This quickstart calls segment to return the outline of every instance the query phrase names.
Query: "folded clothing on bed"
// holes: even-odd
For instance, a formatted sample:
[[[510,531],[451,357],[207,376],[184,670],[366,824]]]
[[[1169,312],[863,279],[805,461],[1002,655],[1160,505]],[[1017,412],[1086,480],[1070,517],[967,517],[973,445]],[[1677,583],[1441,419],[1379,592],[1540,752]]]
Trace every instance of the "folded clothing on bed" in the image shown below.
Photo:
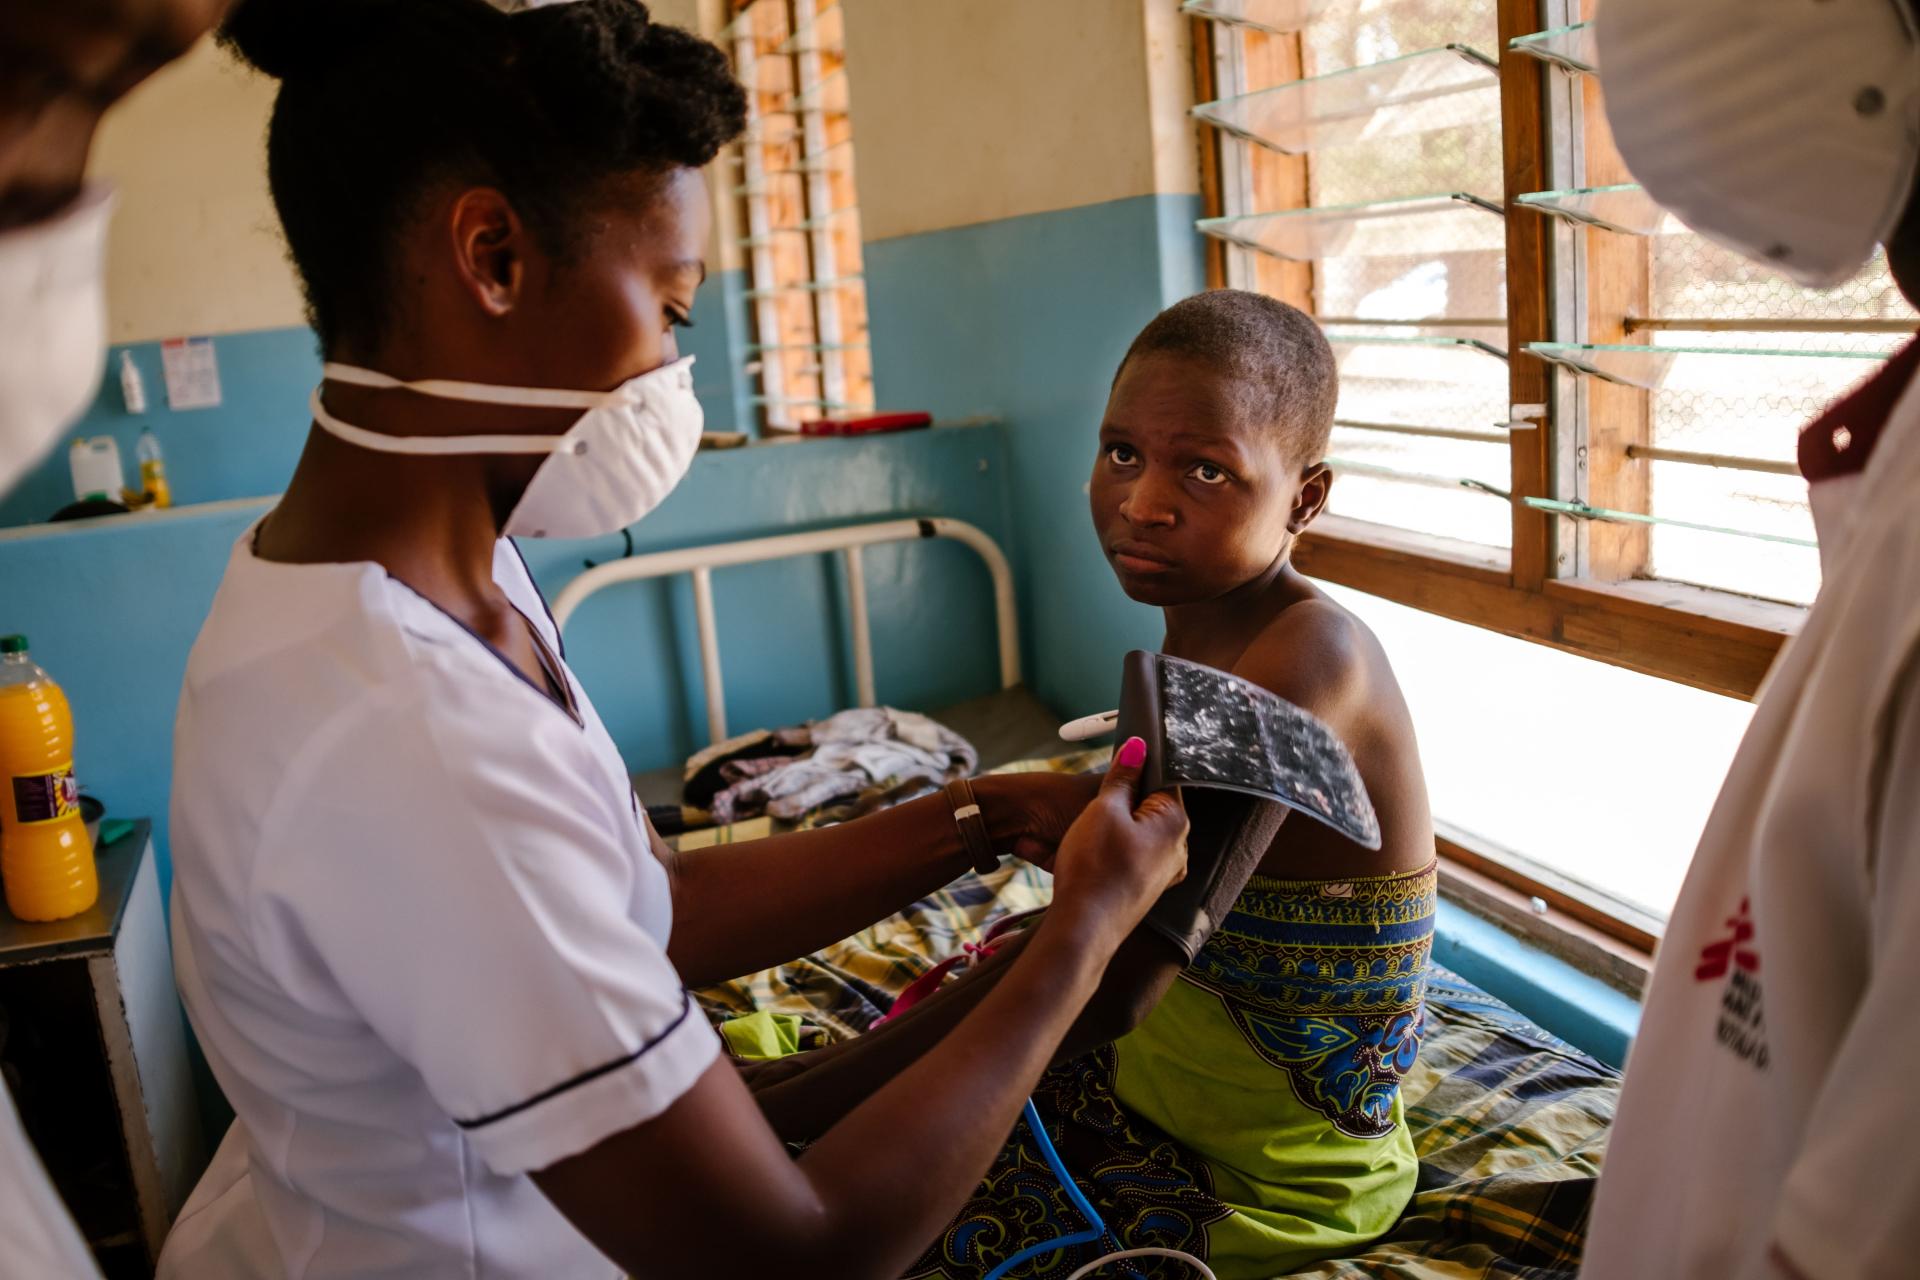
[[[906,800],[977,770],[979,755],[967,740],[927,716],[885,707],[847,710],[810,724],[771,731],[756,731],[707,748],[687,761],[683,797],[687,809],[707,812],[713,822],[724,824],[764,814],[794,822],[839,801],[860,800],[852,816]]]

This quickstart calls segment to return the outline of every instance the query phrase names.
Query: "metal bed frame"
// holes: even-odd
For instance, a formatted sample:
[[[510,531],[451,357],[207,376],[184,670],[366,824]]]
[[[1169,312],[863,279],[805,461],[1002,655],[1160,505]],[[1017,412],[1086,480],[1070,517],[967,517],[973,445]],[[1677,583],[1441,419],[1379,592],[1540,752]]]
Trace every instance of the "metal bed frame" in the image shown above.
[[[893,520],[631,556],[591,568],[570,582],[552,603],[556,626],[562,629],[588,597],[615,584],[691,574],[710,741],[719,742],[728,738],[718,634],[712,594],[713,570],[836,551],[842,552],[848,589],[857,701],[863,708],[876,705],[870,628],[861,549],[878,544],[936,538],[954,540],[974,550],[985,563],[992,578],[1002,689],[1011,689],[1021,682],[1017,615],[1012,574],[1006,557],[992,537],[968,522],[937,517]]]

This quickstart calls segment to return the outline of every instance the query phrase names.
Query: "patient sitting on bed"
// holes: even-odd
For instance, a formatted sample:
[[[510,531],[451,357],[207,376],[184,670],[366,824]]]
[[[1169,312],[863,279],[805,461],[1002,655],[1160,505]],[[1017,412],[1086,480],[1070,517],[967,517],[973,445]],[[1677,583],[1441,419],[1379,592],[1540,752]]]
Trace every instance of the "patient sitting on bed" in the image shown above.
[[[1324,460],[1335,410],[1338,371],[1329,344],[1309,316],[1264,295],[1223,289],[1191,297],[1161,313],[1133,342],[1112,383],[1090,489],[1094,529],[1121,586],[1132,599],[1164,610],[1164,652],[1235,673],[1316,714],[1347,744],[1378,813],[1384,844],[1375,853],[1298,814],[1286,821],[1234,910],[1191,968],[1149,934],[1136,937],[1111,976],[1130,970],[1134,1000],[1121,1022],[1134,1028],[1102,1055],[1119,1109],[1169,1135],[1203,1164],[1196,1181],[1229,1211],[1197,1232],[1220,1277],[1266,1276],[1361,1247],[1392,1226],[1412,1193],[1418,1165],[1401,1114],[1398,1083],[1416,1055],[1435,892],[1434,837],[1413,725],[1385,653],[1368,628],[1291,565],[1295,540],[1324,509],[1333,478]]]
[[[1333,479],[1324,461],[1338,388],[1336,362],[1322,333],[1302,312],[1259,294],[1225,290],[1196,295],[1163,312],[1134,340],[1113,381],[1089,492],[1101,547],[1127,595],[1164,611],[1164,652],[1236,673],[1315,713],[1348,745],[1378,813],[1384,845],[1375,853],[1298,814],[1288,818],[1225,922],[1191,967],[1171,944],[1143,927],[1125,946],[1034,1098],[1060,1155],[1107,1224],[1108,1238],[1040,1255],[1010,1274],[1062,1276],[1118,1247],[1171,1246],[1206,1258],[1221,1280],[1269,1277],[1361,1249],[1392,1226],[1413,1192],[1418,1163],[1403,1120],[1398,1084],[1417,1054],[1435,895],[1434,838],[1411,719],[1384,652],[1369,629],[1291,566],[1294,541],[1325,506]],[[1083,1230],[1087,1223],[1061,1192],[1023,1124],[963,1211],[908,1274],[913,1277],[980,1277],[1024,1249]],[[871,1070],[957,1019],[998,965],[991,963],[858,1042]],[[1187,1276],[1183,1263],[1143,1259],[1130,1263],[1142,1276]]]

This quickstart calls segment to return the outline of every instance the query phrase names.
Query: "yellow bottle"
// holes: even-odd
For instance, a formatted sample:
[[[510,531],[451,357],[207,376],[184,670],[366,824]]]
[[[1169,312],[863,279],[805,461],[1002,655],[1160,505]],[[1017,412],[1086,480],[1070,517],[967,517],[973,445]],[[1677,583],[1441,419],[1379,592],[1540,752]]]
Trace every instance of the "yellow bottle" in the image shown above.
[[[158,441],[151,429],[145,429],[139,439],[136,449],[144,498],[154,509],[165,509],[172,506],[170,486],[166,476],[163,454]]]
[[[0,873],[8,908],[23,921],[51,921],[75,915],[92,907],[99,894],[93,848],[80,812],[78,788],[73,771],[73,727],[69,705],[59,686],[29,657],[26,636],[0,636]]]

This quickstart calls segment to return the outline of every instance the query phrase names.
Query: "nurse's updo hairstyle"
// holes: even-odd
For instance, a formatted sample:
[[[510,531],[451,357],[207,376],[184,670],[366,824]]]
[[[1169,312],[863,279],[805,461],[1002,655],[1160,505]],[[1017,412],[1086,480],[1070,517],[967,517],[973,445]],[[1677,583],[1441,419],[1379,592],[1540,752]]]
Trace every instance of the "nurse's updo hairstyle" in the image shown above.
[[[271,193],[323,347],[378,342],[395,290],[397,234],[428,184],[443,180],[493,186],[504,193],[546,250],[565,260],[594,210],[600,182],[614,176],[702,167],[745,128],[745,96],[720,48],[682,29],[653,23],[639,0],[571,0],[507,12],[484,0],[241,0],[222,26],[221,40],[253,67],[281,81],[267,136]]]

